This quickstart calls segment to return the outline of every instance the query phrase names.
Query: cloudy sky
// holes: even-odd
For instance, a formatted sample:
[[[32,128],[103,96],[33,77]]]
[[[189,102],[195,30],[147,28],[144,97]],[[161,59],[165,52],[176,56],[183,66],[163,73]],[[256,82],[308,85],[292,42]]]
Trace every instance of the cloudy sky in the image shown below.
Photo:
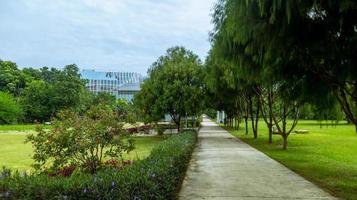
[[[133,71],[145,74],[148,68],[160,55],[164,54],[167,48],[177,45],[184,46],[197,54],[204,60],[210,45],[208,41],[208,33],[212,28],[210,15],[215,1],[211,0],[0,0],[0,59],[14,61],[21,67],[38,67],[47,66],[60,68],[67,64],[75,63],[82,69],[90,69],[114,71]]]

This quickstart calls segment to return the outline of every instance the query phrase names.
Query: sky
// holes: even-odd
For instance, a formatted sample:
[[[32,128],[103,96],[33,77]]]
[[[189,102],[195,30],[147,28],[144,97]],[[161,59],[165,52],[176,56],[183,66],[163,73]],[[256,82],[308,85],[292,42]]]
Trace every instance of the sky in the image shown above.
[[[98,71],[117,71],[138,72],[145,75],[150,65],[154,62],[172,46],[183,46],[192,51],[204,60],[210,47],[208,33],[212,30],[211,15],[215,0],[0,0],[0,59],[16,62],[19,67],[33,67],[37,68],[45,66],[61,68],[66,65],[76,63],[80,69],[94,69]]]

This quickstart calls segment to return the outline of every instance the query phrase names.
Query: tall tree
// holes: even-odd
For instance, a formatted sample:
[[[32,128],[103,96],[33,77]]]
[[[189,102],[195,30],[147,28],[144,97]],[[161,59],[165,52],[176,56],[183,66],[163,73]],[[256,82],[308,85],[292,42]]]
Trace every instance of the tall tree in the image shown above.
[[[166,114],[169,114],[179,130],[180,130],[181,119],[185,116],[196,116],[201,112],[203,101],[203,70],[201,62],[196,54],[182,47],[174,47],[169,49],[168,48],[166,55],[162,56],[154,63],[152,65],[148,72],[149,76],[149,79],[145,80],[139,93],[136,97],[136,101],[147,114],[155,117],[159,116],[162,117]]]
[[[218,2],[215,9],[214,18],[215,27],[212,33],[212,49],[216,52],[218,56],[232,63],[232,69],[239,78],[243,79],[248,83],[246,87],[248,93],[241,93],[247,95],[248,102],[250,113],[252,120],[252,95],[249,91],[253,90],[255,94],[257,104],[256,107],[258,113],[260,108],[266,121],[271,133],[273,123],[278,129],[279,134],[283,137],[284,143],[283,148],[286,148],[287,141],[287,137],[295,126],[295,119],[292,126],[288,130],[286,122],[288,116],[297,116],[298,108],[303,98],[297,94],[302,95],[301,91],[294,95],[290,95],[292,91],[296,91],[306,83],[306,78],[299,68],[301,62],[301,58],[297,56],[295,51],[286,51],[289,49],[295,49],[296,44],[291,42],[289,34],[293,28],[281,25],[289,18],[284,18],[278,23],[274,24],[275,18],[266,17],[265,11],[267,3],[253,0],[247,1],[223,0]],[[270,103],[268,109],[262,108],[265,104],[262,100],[266,99],[264,90],[269,90],[275,93],[274,98],[270,98]],[[281,102],[283,106],[277,110],[272,107],[274,101]],[[284,30],[287,36],[280,39],[281,35]],[[295,115],[288,114],[294,111]],[[252,123],[254,132],[254,123]],[[268,8],[273,10],[276,8]]]
[[[357,28],[357,2],[353,0],[332,1],[314,0],[301,2],[297,0],[288,1],[272,0],[267,1],[253,0],[245,1],[223,0],[217,4],[214,20],[216,27],[214,34],[220,45],[226,49],[225,54],[233,59],[240,60],[243,55],[252,57],[254,62],[258,64],[258,70],[264,74],[273,74],[273,78],[292,80],[299,78],[304,81],[304,92],[309,101],[321,103],[332,92],[344,111],[348,120],[356,125],[357,132],[357,72],[356,68]],[[269,71],[274,73],[264,73]]]

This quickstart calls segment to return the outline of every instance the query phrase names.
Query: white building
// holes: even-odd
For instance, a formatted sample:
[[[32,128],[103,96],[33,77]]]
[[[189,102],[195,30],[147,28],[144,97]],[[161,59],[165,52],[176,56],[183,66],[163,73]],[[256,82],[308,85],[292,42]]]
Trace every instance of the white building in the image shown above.
[[[142,75],[138,73],[130,72],[103,72],[92,70],[81,70],[81,78],[87,81],[86,88],[90,91],[94,93],[103,92],[107,92],[113,95],[118,99],[124,99],[127,101],[131,101],[136,93],[140,90],[140,86],[143,80],[144,80]]]

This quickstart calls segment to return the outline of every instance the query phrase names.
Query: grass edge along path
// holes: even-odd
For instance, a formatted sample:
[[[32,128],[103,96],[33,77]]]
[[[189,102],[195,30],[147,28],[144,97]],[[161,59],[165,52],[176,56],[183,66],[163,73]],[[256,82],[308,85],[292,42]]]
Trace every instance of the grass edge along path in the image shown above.
[[[335,127],[320,127],[318,123],[311,123],[314,121],[303,121],[298,125],[297,129],[305,129],[309,130],[309,134],[292,134],[288,140],[288,150],[285,151],[281,149],[281,136],[277,135],[273,135],[273,144],[268,144],[268,131],[265,124],[262,122],[259,124],[258,139],[254,140],[250,132],[247,136],[243,126],[239,131],[224,127],[228,132],[248,144],[302,176],[308,180],[314,183],[334,196],[345,199],[357,199],[357,136],[352,125],[338,125]]]

